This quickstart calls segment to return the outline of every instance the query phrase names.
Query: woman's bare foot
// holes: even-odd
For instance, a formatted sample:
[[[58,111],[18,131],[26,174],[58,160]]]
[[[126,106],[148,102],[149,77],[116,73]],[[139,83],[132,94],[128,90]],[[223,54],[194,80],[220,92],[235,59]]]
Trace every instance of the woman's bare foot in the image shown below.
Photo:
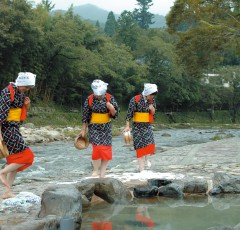
[[[98,177],[98,172],[94,171],[93,170],[92,176],[94,177]]]
[[[15,195],[11,192],[6,192],[8,193],[4,193],[2,196],[2,199],[6,199],[15,197]]]
[[[7,184],[5,175],[4,174],[0,174],[0,180],[3,185],[8,188],[9,188],[11,187]]]
[[[106,178],[105,175],[100,175],[100,178]]]

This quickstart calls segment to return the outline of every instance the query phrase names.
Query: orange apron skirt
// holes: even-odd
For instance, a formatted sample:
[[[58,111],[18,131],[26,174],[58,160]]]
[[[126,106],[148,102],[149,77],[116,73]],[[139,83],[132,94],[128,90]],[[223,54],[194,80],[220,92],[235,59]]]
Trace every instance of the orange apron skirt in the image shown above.
[[[6,159],[8,165],[11,164],[24,164],[23,166],[17,169],[17,171],[22,171],[24,170],[33,164],[34,158],[34,154],[30,148],[28,148],[23,151],[18,153],[9,155]]]
[[[138,158],[140,158],[146,155],[150,154],[154,154],[155,150],[155,144],[151,144],[147,146],[142,148],[136,149],[137,157]]]
[[[112,160],[112,146],[110,146],[96,145],[92,144],[93,149],[92,154],[92,160],[100,160],[98,159],[105,160]]]

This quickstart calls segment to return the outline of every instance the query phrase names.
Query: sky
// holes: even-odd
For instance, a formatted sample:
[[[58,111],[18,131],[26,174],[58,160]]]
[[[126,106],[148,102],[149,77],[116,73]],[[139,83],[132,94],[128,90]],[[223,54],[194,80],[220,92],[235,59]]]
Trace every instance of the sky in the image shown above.
[[[115,13],[119,14],[125,10],[133,11],[134,8],[138,8],[136,0],[50,0],[55,6],[54,10],[60,9],[65,10],[67,10],[70,6],[72,3],[74,7],[75,6],[83,5],[88,4],[92,4],[97,6],[108,11],[112,11]],[[153,0],[152,2],[153,4],[149,10],[151,13],[158,14],[165,16],[170,10],[171,6],[173,6],[175,0]],[[41,0],[33,0],[36,4],[41,3]]]

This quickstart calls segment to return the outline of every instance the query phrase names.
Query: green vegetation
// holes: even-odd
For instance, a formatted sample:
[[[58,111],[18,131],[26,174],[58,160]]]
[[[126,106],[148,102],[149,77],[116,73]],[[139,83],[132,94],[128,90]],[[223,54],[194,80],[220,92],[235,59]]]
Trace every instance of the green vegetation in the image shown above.
[[[157,108],[165,121],[165,113],[174,113],[175,123],[191,122],[196,123],[225,123],[230,124],[239,123],[240,97],[240,16],[239,12],[240,6],[239,0],[217,0],[213,1],[191,0],[176,0],[170,12],[167,16],[167,28],[150,28],[154,16],[148,11],[153,0],[136,0],[136,9],[132,12],[124,10],[116,21],[112,12],[110,12],[106,26],[105,32],[99,25],[95,26],[86,21],[82,20],[81,15],[74,15],[73,6],[70,6],[67,12],[53,12],[54,6],[50,0],[44,0],[34,8],[29,0],[0,0],[0,85],[2,89],[11,81],[15,81],[18,71],[29,71],[37,74],[36,87],[30,91],[31,102],[36,103],[53,104],[63,107],[80,108],[87,97],[92,91],[89,84],[95,79],[102,79],[109,84],[108,91],[115,96],[124,111],[131,97],[142,92],[143,88],[143,83],[150,82],[158,85],[159,93],[156,98]],[[53,114],[52,124],[58,123],[67,124],[69,120],[77,123],[78,118],[74,118],[75,115],[58,116]],[[37,123],[41,120],[49,120],[51,115],[45,114]],[[198,111],[203,115],[198,120],[196,115],[189,115]],[[217,111],[223,111],[228,115],[219,117]],[[214,72],[217,77],[211,77]],[[34,115],[31,119],[38,119]],[[184,116],[185,111],[188,116]]]
[[[224,128],[240,128],[240,119],[237,120],[237,123],[233,124],[231,121],[231,117],[228,111],[216,111],[213,118],[211,117],[210,112],[176,112],[172,114],[173,120],[169,118],[168,114],[161,112],[156,112],[155,120],[153,125],[156,130],[164,128]],[[42,107],[31,108],[26,123],[32,123],[38,127],[44,126],[59,127],[80,127],[81,129],[82,123],[81,119],[82,117],[81,110],[75,111],[71,111],[70,109],[52,105],[51,107],[44,106]],[[126,111],[121,111],[119,115],[118,119],[113,121],[113,131],[114,135],[120,134],[121,130],[125,125],[125,121]],[[68,135],[71,136],[71,130]],[[74,136],[75,133],[72,134]]]

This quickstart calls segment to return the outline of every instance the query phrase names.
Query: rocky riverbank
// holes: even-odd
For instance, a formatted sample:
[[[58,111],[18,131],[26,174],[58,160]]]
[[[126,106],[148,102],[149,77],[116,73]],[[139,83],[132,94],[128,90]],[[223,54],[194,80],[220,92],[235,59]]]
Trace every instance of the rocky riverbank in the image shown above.
[[[188,193],[194,193],[199,192],[205,196],[210,191],[215,194],[228,193],[239,193],[240,184],[240,132],[236,130],[232,132],[225,130],[226,137],[231,133],[231,138],[224,139],[219,141],[210,141],[217,135],[223,135],[223,130],[183,130],[179,131],[169,130],[164,130],[155,132],[156,144],[156,154],[149,157],[152,163],[152,167],[141,173],[138,173],[135,154],[131,146],[124,145],[122,136],[113,137],[113,159],[109,164],[107,170],[107,177],[104,181],[97,179],[93,179],[96,181],[87,182],[87,186],[83,188],[83,183],[86,184],[86,180],[92,180],[91,176],[91,147],[81,152],[73,147],[73,138],[64,136],[65,131],[78,132],[77,128],[53,129],[46,127],[39,129],[32,127],[30,123],[29,126],[25,126],[21,131],[35,153],[35,164],[19,175],[15,182],[13,189],[15,193],[26,192],[29,194],[28,200],[36,202],[26,206],[22,205],[12,206],[0,205],[0,211],[1,215],[0,219],[1,229],[34,229],[29,226],[35,226],[35,229],[59,229],[59,213],[54,213],[53,208],[50,212],[46,212],[48,205],[37,203],[37,197],[42,198],[44,191],[46,197],[54,197],[66,190],[68,199],[78,200],[84,208],[91,204],[91,200],[97,193],[102,199],[118,201],[119,195],[119,186],[126,191],[130,191],[132,195],[136,196],[141,193],[146,195],[150,191],[152,195],[168,195],[172,194],[184,196]],[[154,185],[149,186],[149,182],[153,179],[160,181],[172,181],[163,187]],[[103,187],[106,189],[106,182],[111,190],[111,200],[109,197],[109,190],[103,191]],[[45,207],[45,214],[40,217],[38,214]],[[79,192],[83,195],[81,201],[77,191],[72,187],[76,187]],[[235,198],[235,204],[240,204],[239,198]],[[65,205],[66,200],[61,197],[60,199]],[[71,194],[67,193],[69,190],[76,191]],[[81,219],[78,215],[78,224]],[[0,187],[0,192],[2,192],[3,187]],[[45,228],[37,227],[38,226],[45,226]],[[200,140],[200,145],[196,143]],[[4,164],[4,159],[0,163]],[[178,140],[179,144],[175,144]]]

